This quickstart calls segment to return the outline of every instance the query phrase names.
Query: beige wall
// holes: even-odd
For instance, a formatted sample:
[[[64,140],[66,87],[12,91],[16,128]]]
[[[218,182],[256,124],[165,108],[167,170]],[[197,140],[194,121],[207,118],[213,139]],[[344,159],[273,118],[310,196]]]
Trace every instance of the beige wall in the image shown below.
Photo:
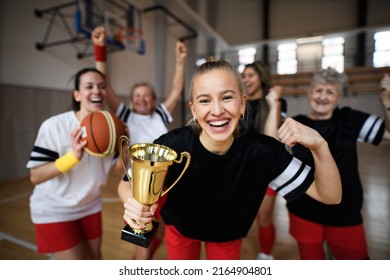
[[[2,85],[0,88],[0,99],[1,121],[0,130],[1,134],[0,143],[0,152],[2,160],[0,162],[0,181],[26,176],[29,172],[25,167],[35,140],[41,122],[48,117],[59,112],[63,112],[70,109],[71,103],[71,93],[54,89],[42,89],[17,86],[8,86]]]
[[[359,1],[353,0],[270,0],[269,5],[270,13],[269,40],[277,40],[287,38],[293,38],[315,34],[333,33],[343,31],[352,30],[357,27],[357,6]],[[255,0],[219,0],[218,26],[218,31],[226,40],[230,45],[238,45],[252,43],[260,41],[264,38],[262,16],[263,8],[262,10],[263,1]],[[367,15],[367,25],[372,26],[390,25],[390,19],[388,15],[390,8],[390,1],[382,0],[368,0]]]

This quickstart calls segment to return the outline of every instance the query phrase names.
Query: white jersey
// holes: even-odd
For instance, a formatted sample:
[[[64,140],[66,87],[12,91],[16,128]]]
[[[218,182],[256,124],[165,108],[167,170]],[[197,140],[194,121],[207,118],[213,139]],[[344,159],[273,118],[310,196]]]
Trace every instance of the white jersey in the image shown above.
[[[113,157],[103,158],[94,157],[85,152],[81,160],[77,165],[67,172],[41,183],[36,185],[30,199],[31,220],[36,224],[68,221],[78,219],[102,210],[102,199],[101,188],[107,181],[108,174],[114,162]],[[72,144],[70,135],[72,130],[79,126],[80,122],[77,118],[74,111],[69,111],[64,113],[51,117],[43,122],[40,128],[29,160],[27,164],[27,168],[33,168],[54,161],[72,150]]]
[[[166,108],[164,104],[160,104],[153,113],[152,115],[143,115],[133,112],[122,102],[119,106],[117,110],[117,114],[127,125],[129,129],[130,140],[129,146],[136,143],[152,143],[155,139],[164,134],[168,132],[168,124],[172,122],[173,118]]]

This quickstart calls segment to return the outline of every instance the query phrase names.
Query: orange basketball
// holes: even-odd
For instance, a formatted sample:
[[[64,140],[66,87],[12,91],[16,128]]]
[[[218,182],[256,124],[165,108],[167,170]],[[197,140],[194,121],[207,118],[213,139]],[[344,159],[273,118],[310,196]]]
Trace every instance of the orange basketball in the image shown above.
[[[110,156],[119,151],[119,139],[121,135],[126,135],[125,125],[117,116],[107,111],[104,110],[100,111],[94,112],[88,115],[82,120],[80,124],[82,131],[82,140],[88,141],[85,147],[85,151],[90,154],[97,157],[101,157],[101,158]]]

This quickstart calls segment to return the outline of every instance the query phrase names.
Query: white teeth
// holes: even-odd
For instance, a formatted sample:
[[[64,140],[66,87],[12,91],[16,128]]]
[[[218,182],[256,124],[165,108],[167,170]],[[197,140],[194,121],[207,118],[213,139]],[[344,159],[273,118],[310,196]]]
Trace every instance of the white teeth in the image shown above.
[[[220,120],[222,121],[209,122],[210,125],[215,126],[222,126],[228,123],[228,120]]]

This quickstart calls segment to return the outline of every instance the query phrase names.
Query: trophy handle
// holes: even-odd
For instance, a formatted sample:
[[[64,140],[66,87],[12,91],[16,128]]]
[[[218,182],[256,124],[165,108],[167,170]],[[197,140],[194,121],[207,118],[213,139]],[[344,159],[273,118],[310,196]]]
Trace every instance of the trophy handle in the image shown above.
[[[174,160],[174,162],[180,164],[182,161],[184,156],[185,157],[187,158],[185,167],[183,169],[180,175],[172,185],[167,189],[161,193],[161,197],[163,196],[177,183],[184,173],[189,166],[191,157],[189,153],[187,152],[181,152],[181,156],[179,160]]]
[[[119,145],[120,158],[122,163],[122,165],[126,175],[130,182],[132,181],[131,178],[131,177],[128,173],[125,163],[123,159],[123,142],[126,142],[126,147],[128,147],[129,139],[127,136],[123,135],[118,139],[120,140]]]

